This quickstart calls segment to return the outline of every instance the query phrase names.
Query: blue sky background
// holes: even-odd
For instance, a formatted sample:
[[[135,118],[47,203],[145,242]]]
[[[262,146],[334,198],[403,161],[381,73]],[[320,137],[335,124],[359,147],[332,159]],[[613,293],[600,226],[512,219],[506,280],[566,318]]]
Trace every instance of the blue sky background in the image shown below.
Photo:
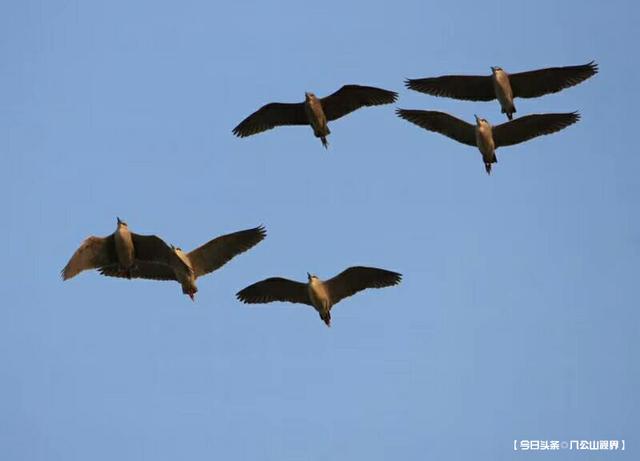
[[[313,460],[538,459],[542,454],[513,453],[513,439],[627,439],[626,459],[638,459],[640,367],[637,358],[640,323],[638,296],[640,158],[637,146],[640,68],[635,54],[638,41],[638,2],[386,2],[356,2],[58,1],[26,1],[0,3],[0,130],[3,264],[0,268],[0,459],[5,460]],[[500,124],[505,120],[497,103],[471,103],[430,97],[403,89],[403,79],[455,73],[488,74],[491,64],[513,71],[584,63],[596,59],[601,73],[577,87],[534,100],[516,100],[518,114],[580,110],[584,119],[561,133],[498,151],[499,162],[487,177],[478,151],[398,119],[392,106],[361,110],[333,123],[328,152],[306,127],[282,128],[242,140],[230,133],[237,123],[267,101],[300,102],[306,90],[323,96],[350,82],[399,91],[398,107],[443,110],[472,122],[474,112]],[[189,250],[217,235],[264,224],[268,239],[215,274],[199,280],[197,302],[193,305],[176,284],[107,279],[89,271],[63,284],[58,273],[85,236],[110,234],[119,215],[138,233],[155,233]],[[404,273],[403,283],[395,288],[365,292],[336,306],[330,330],[309,307],[287,305],[245,306],[236,301],[233,293],[253,282],[275,274],[304,281],[306,270],[327,278],[353,264],[373,265]],[[562,452],[553,459],[603,459],[607,455]]]

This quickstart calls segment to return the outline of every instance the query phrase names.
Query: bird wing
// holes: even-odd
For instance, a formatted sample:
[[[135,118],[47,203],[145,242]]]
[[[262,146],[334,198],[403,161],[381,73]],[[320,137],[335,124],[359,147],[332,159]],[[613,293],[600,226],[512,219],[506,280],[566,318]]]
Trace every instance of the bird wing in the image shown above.
[[[561,130],[580,120],[580,115],[577,111],[570,113],[559,113],[537,114],[521,117],[494,127],[492,129],[495,148],[517,144],[539,136],[551,134]]]
[[[145,262],[166,265],[172,270],[180,270],[190,272],[191,268],[178,256],[172,248],[156,235],[143,235],[131,233],[133,242],[136,262]]]
[[[475,130],[474,126],[464,121],[443,112],[432,111],[397,109],[396,112],[398,116],[427,130],[437,132],[457,141],[472,146],[476,146]]]
[[[130,269],[129,274],[120,271],[117,264],[105,266],[99,269],[100,274],[106,276],[124,278],[137,278],[166,281],[169,280],[178,280],[172,267],[165,264],[162,264],[137,260],[132,268]]]
[[[266,235],[266,229],[262,226],[245,230],[221,236],[214,239],[187,254],[197,278],[198,277],[218,269],[236,256],[250,249],[264,239]]]
[[[508,75],[514,97],[527,98],[532,98],[551,93],[555,93],[578,84],[594,75],[598,72],[598,66],[592,61],[584,65],[548,68],[525,72],[512,74]]]
[[[247,304],[266,303],[277,301],[305,304],[312,306],[313,305],[309,296],[306,284],[279,277],[274,277],[260,281],[249,286],[240,291],[236,295],[237,299]]]
[[[337,303],[341,300],[358,292],[368,288],[381,288],[396,285],[401,281],[401,274],[386,270],[375,268],[356,266],[347,269],[324,283],[328,291],[333,304]]]
[[[270,103],[265,105],[245,119],[233,129],[233,133],[239,137],[246,137],[283,125],[308,125],[309,123],[305,112],[303,103]]]
[[[97,268],[112,264],[117,264],[118,260],[115,248],[115,243],[113,234],[106,237],[98,237],[94,236],[88,237],[74,253],[66,265],[60,273],[64,281],[75,276],[79,273],[85,270]]]
[[[450,75],[431,78],[415,79],[409,79],[405,80],[406,87],[413,90],[435,96],[474,101],[489,101],[495,99],[495,92],[491,76],[476,76]]]
[[[374,87],[355,85],[345,85],[332,94],[320,100],[327,120],[335,120],[348,114],[362,107],[389,104],[395,102],[398,95],[394,92]]]

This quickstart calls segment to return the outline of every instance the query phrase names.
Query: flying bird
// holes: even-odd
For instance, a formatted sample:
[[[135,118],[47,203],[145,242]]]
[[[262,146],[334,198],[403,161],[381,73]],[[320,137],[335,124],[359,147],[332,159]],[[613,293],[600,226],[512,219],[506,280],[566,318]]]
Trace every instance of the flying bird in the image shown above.
[[[526,98],[533,98],[560,91],[578,84],[598,73],[598,65],[592,61],[583,65],[547,68],[513,74],[509,74],[499,67],[491,67],[492,74],[487,76],[448,75],[433,78],[413,79],[407,79],[404,84],[410,89],[432,95],[464,100],[479,101],[489,101],[497,98],[504,112],[511,121],[516,110],[513,100],[515,97]]]
[[[580,117],[579,112],[539,114],[525,116],[493,127],[488,121],[475,115],[476,122],[475,126],[443,112],[431,111],[397,109],[396,113],[400,117],[427,130],[437,132],[464,144],[476,147],[480,150],[485,166],[486,172],[490,174],[492,164],[497,162],[495,150],[500,147],[514,145],[542,135],[552,134],[565,128],[578,121]]]
[[[265,105],[245,119],[232,130],[237,137],[247,137],[282,125],[310,125],[316,137],[320,138],[324,147],[328,148],[328,142],[326,138],[330,133],[328,122],[342,117],[362,107],[389,104],[395,102],[397,98],[397,93],[390,91],[373,87],[356,85],[346,85],[329,96],[320,99],[310,92],[305,92],[305,101],[300,103],[270,103]]]
[[[175,257],[168,263],[158,263],[153,261],[137,263],[130,273],[130,277],[157,280],[174,280],[181,284],[183,293],[187,295],[193,300],[198,289],[195,282],[198,277],[205,275],[220,268],[236,256],[250,249],[264,239],[266,235],[266,229],[262,226],[237,232],[218,237],[186,254],[181,248],[172,246],[170,251]],[[106,276],[123,277],[122,272],[110,267],[100,269],[101,274]]]
[[[173,250],[160,238],[154,235],[141,235],[130,232],[127,223],[117,218],[117,228],[114,233],[105,237],[89,236],[74,253],[67,264],[61,272],[62,280],[68,280],[85,270],[94,269],[111,272],[121,277],[131,278],[133,273],[142,265],[153,264],[174,265],[179,268],[183,263],[175,254]]]
[[[269,278],[251,285],[238,292],[236,298],[246,304],[266,303],[277,301],[306,304],[312,306],[319,314],[321,319],[329,326],[331,321],[330,311],[332,307],[343,299],[367,288],[381,288],[396,285],[401,281],[401,274],[386,270],[375,268],[358,266],[348,268],[336,276],[326,281],[320,280],[317,276],[307,273],[308,279],[307,284],[278,277]]]

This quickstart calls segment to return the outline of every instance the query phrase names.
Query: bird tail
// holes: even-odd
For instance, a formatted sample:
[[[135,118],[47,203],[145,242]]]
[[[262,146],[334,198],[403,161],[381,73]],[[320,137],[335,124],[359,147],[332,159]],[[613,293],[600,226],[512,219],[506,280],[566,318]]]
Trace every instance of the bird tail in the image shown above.
[[[332,326],[331,325],[331,317],[330,312],[327,311],[324,315],[321,312],[320,316],[321,318],[327,326],[328,327]]]
[[[322,144],[325,148],[326,149],[328,149],[328,146],[329,144],[325,136],[320,136]]]
[[[507,116],[509,120],[513,120],[513,114],[517,112],[517,111],[514,105],[513,105],[507,110],[502,109],[502,113],[506,113]]]

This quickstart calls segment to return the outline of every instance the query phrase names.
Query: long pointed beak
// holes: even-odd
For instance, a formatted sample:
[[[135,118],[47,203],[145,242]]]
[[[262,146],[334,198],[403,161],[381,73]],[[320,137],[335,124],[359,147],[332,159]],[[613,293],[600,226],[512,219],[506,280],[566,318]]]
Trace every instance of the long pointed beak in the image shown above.
[[[307,275],[309,279],[311,278],[311,274],[307,272]]]
[[[477,124],[478,122],[479,124],[480,117],[478,115],[474,114],[474,116]]]
[[[120,224],[122,223],[122,221],[118,216],[117,218],[117,223]]]

